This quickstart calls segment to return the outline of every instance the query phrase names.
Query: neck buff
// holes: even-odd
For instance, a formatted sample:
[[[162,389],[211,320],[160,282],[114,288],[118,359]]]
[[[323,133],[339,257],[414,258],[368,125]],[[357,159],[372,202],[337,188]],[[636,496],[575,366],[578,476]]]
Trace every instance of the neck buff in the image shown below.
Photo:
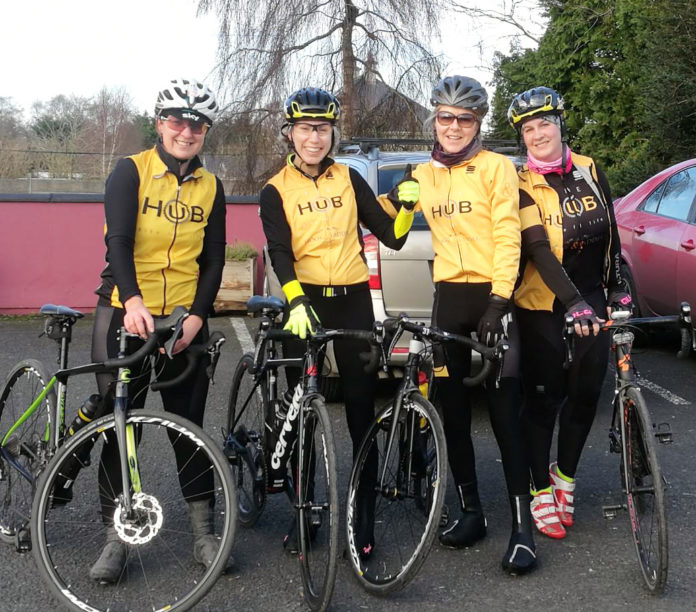
[[[542,161],[535,159],[528,151],[527,156],[527,166],[531,172],[543,175],[553,173],[561,175],[569,172],[572,166],[571,153],[570,147],[565,144],[564,143],[562,156],[557,159],[547,162]]]
[[[477,134],[471,142],[461,150],[455,153],[446,153],[436,139],[431,155],[433,159],[447,167],[451,167],[474,157],[483,148],[481,141],[480,134]]]

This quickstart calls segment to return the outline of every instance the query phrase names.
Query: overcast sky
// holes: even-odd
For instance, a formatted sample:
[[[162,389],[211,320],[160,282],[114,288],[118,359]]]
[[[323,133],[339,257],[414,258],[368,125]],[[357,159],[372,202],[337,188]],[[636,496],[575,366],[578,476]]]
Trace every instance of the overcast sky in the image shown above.
[[[3,31],[0,37],[0,55],[3,59],[0,83],[0,96],[9,97],[29,115],[33,101],[46,101],[60,93],[91,97],[103,87],[114,88],[123,86],[131,94],[136,110],[152,112],[157,91],[165,80],[179,76],[188,76],[211,82],[215,73],[217,25],[214,15],[195,18],[197,0],[20,0],[3,4]],[[448,30],[443,31],[443,52],[449,61],[446,73],[460,73],[475,77],[485,83],[492,75],[481,67],[489,64],[494,50],[508,51],[510,30],[447,18]],[[488,7],[504,0],[482,0],[479,4]]]

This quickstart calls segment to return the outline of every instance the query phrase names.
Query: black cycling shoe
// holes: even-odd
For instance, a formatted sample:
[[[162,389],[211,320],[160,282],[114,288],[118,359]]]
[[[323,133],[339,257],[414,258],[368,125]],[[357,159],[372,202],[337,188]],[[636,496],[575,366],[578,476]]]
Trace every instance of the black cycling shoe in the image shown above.
[[[297,519],[293,518],[288,529],[286,534],[283,539],[283,546],[286,553],[293,555],[297,555],[299,552],[299,535],[297,532]],[[320,512],[312,513],[311,522],[308,529],[310,542],[312,542],[316,539],[316,535],[322,523],[322,516]]]
[[[481,540],[486,536],[487,526],[485,518],[481,511],[464,511],[459,518],[448,528],[439,535],[439,541],[444,546],[452,548],[462,548],[471,546]]]
[[[481,506],[477,490],[476,482],[457,485],[457,492],[459,496],[462,513],[460,517],[448,528],[439,535],[439,540],[442,545],[452,548],[461,548],[471,546],[485,537],[487,524]]]
[[[526,495],[510,496],[510,502],[512,514],[512,532],[507,550],[501,564],[503,570],[513,575],[523,575],[535,568],[537,561],[530,507],[531,495]]]

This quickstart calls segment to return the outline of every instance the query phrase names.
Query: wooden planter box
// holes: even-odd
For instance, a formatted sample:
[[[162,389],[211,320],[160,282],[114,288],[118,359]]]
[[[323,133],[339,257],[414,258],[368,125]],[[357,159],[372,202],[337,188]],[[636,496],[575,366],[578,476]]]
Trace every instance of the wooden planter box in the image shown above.
[[[221,285],[214,303],[215,312],[228,311],[241,311],[246,310],[246,302],[254,293],[254,280],[256,276],[256,258],[251,258],[244,261],[226,261],[223,271]]]

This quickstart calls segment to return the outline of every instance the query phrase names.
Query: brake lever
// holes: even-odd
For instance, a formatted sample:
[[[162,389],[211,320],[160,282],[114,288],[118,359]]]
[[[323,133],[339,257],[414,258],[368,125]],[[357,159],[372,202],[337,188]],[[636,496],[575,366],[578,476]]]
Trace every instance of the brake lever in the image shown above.
[[[173,352],[174,346],[176,342],[181,336],[183,332],[183,321],[189,316],[187,312],[179,319],[173,328],[172,334],[168,340],[164,343],[163,347],[164,347],[166,356],[170,359],[174,358],[173,357]]]
[[[373,324],[373,331],[375,344],[379,347],[381,355],[381,367],[384,373],[388,373],[387,357],[384,346],[384,324],[380,321],[375,321]]]
[[[566,353],[563,365],[563,369],[569,369],[573,361],[575,336],[574,321],[572,316],[565,316],[564,336]]]
[[[206,374],[213,385],[215,384],[214,377],[215,371],[220,357],[222,344],[227,340],[223,335],[211,346],[207,350],[210,358],[210,362],[206,369]]]

